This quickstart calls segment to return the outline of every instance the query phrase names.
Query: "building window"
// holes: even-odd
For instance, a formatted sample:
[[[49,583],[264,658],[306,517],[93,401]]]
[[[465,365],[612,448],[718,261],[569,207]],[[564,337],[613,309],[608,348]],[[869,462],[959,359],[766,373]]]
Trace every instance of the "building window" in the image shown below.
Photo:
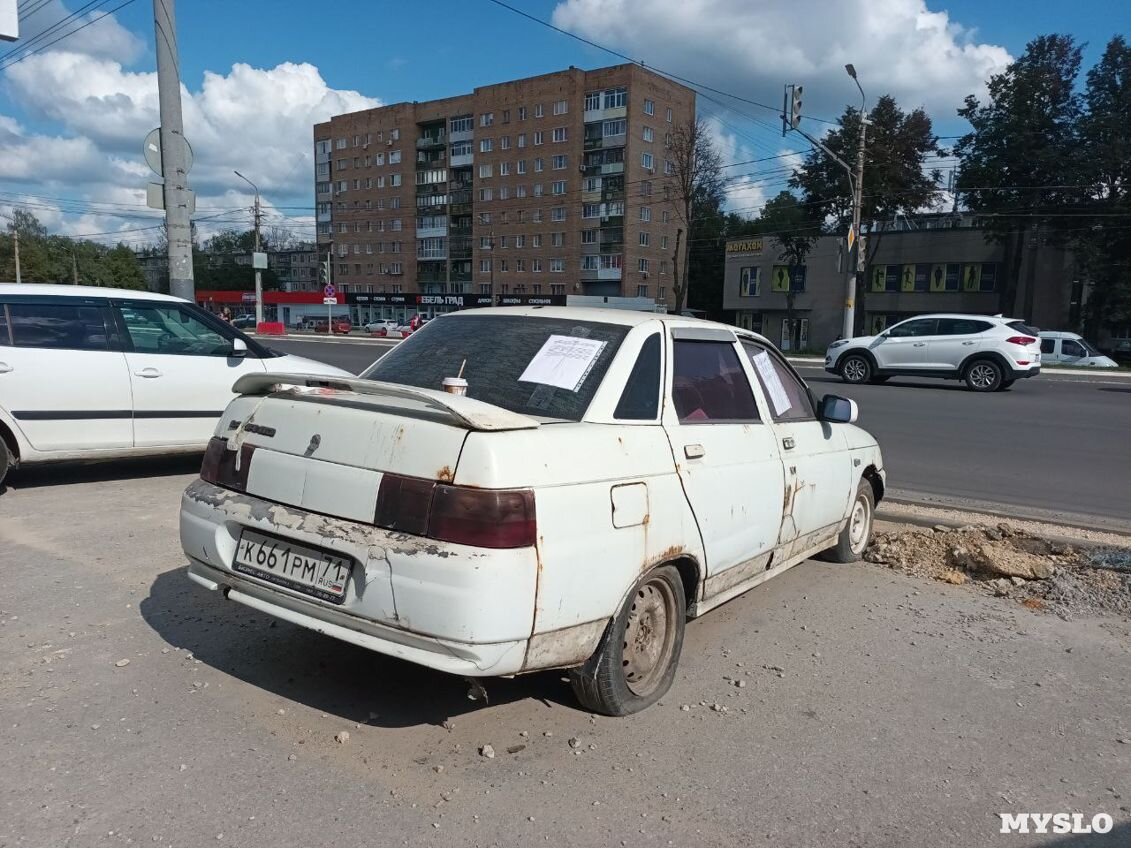
[[[536,146],[543,144],[544,137],[544,133],[541,131],[535,131],[533,135],[533,144]]]
[[[499,175],[502,176],[509,176],[511,172],[511,162],[504,161],[500,162]]]
[[[449,120],[450,133],[464,133],[473,131],[473,116],[463,116]]]
[[[641,164],[645,169],[652,170],[654,166],[654,158],[652,153],[648,152],[643,152],[641,155]]]
[[[599,267],[599,257],[594,254],[582,256],[581,270],[586,271],[596,271]]]
[[[643,141],[648,142],[653,142],[654,138],[654,132],[652,128],[647,126],[643,128],[642,135]]]
[[[479,178],[489,178],[493,176],[493,165],[490,163],[479,164],[479,168],[478,172]]]
[[[645,222],[651,222],[651,208],[648,206],[641,206],[639,212],[639,217],[640,221]]]
[[[597,177],[585,177],[583,183],[583,192],[592,192],[599,191],[601,187],[601,178]]]
[[[521,248],[525,247],[525,235],[521,234],[515,235],[515,248]]]
[[[650,238],[650,234],[644,230],[639,233],[639,245],[643,247],[649,246]]]
[[[565,295],[565,288],[566,288],[564,284],[552,284],[550,287],[552,295]]]
[[[543,184],[539,183],[535,183],[533,187],[533,197],[542,197],[544,192],[543,189]]]
[[[479,148],[481,153],[491,152],[493,149],[493,139],[489,138],[482,138],[480,142]]]
[[[552,138],[553,142],[558,143],[565,142],[567,139],[567,127],[559,127],[552,130]]]
[[[555,222],[560,222],[566,220],[566,208],[562,206],[552,208],[551,213],[551,220]]]
[[[642,180],[640,183],[640,195],[643,197],[650,197],[653,193],[653,183],[649,180]]]
[[[500,138],[500,149],[504,150],[508,150],[511,146],[510,139],[510,135],[505,135]]]
[[[402,184],[402,176],[399,174],[391,174],[388,178],[388,183],[389,187],[400,187]]]
[[[536,104],[534,108],[534,117],[539,118],[543,117],[544,113],[542,104]]]
[[[499,188],[498,198],[501,200],[505,200],[509,199],[509,190],[508,186],[504,185]]]
[[[532,234],[532,247],[538,248],[542,246],[542,234]]]
[[[518,108],[518,120],[523,121],[527,119],[527,108],[524,106]]]
[[[662,234],[660,244],[661,249],[668,249],[668,236]]]
[[[564,272],[565,264],[565,260],[562,258],[551,258],[550,271],[553,273],[560,273]]]
[[[510,122],[510,110],[502,110],[502,123],[506,124]]]
[[[400,136],[399,128],[395,128],[390,131],[389,136],[390,140],[395,141],[399,140]]]
[[[491,225],[491,213],[487,212],[480,212],[479,215],[479,223],[482,225]]]
[[[533,259],[531,265],[531,269],[533,273],[538,273],[542,271],[542,263],[541,259]]]
[[[527,172],[526,164],[526,160],[519,160],[517,163],[517,169],[516,167],[517,174],[521,175]]]
[[[374,155],[373,160],[375,166],[383,166],[385,163],[385,154],[382,152]]]
[[[566,192],[566,180],[560,180],[552,182],[552,194],[557,195],[564,195]]]
[[[645,99],[644,101],[643,110],[645,114],[650,116],[654,115],[654,111],[655,107],[654,101],[650,99]]]
[[[667,274],[667,267],[668,265],[667,260],[660,260],[660,268],[659,272],[662,276]],[[660,289],[659,297],[662,299],[664,295],[663,292],[663,288]]]
[[[345,149],[348,145],[348,140],[345,138],[336,139],[335,146],[337,150]]]
[[[480,273],[489,273],[491,270],[491,259],[480,259]]]
[[[526,148],[526,133],[520,133],[517,137],[516,146],[519,148]]]
[[[534,158],[534,172],[542,172],[544,169],[544,160],[541,158]]]
[[[673,112],[671,107],[666,108],[666,122],[670,124],[673,122]]]
[[[601,97],[602,93],[598,90],[593,92],[587,92],[585,96],[585,111],[593,111],[601,108]]]
[[[481,188],[479,191],[479,201],[489,201],[493,200],[493,188]]]
[[[526,266],[525,260],[520,258],[516,260],[516,272],[521,273],[525,272]]]
[[[393,150],[388,153],[388,165],[399,164],[401,161],[401,150]]]
[[[761,268],[757,266],[740,268],[739,293],[739,297],[756,297],[760,295],[760,274]]]
[[[499,259],[499,272],[507,272],[508,268],[506,259]]]
[[[567,114],[568,102],[565,100],[555,101],[553,108],[553,114],[558,115]]]
[[[480,250],[488,250],[492,249],[492,237],[488,236],[480,236]]]
[[[622,108],[626,106],[627,100],[627,91],[625,87],[617,87],[619,88],[608,89],[604,91],[604,109]]]
[[[525,185],[519,185],[515,187],[515,198],[525,198],[527,195],[527,189]],[[520,215],[522,214],[520,211]]]
[[[597,203],[584,203],[582,209],[582,218],[599,218],[601,215],[601,204]]]
[[[627,130],[627,123],[625,119],[606,120],[602,124],[602,136],[607,138],[614,136],[625,135]]]
[[[637,286],[636,296],[639,298],[644,298],[648,297],[648,287],[645,283]]]
[[[535,208],[532,213],[532,223],[541,223],[543,219],[542,208]],[[535,235],[535,239],[538,240],[538,244],[540,244],[540,237]]]
[[[599,256],[600,262],[600,269],[607,270],[620,269],[622,266],[622,256],[619,254],[603,254]]]
[[[598,230],[594,228],[586,229],[581,231],[581,244],[596,244],[598,239]]]
[[[555,232],[551,234],[551,243],[553,247],[560,247],[564,246],[564,237],[566,235],[562,232]]]
[[[668,160],[664,160],[664,174],[670,176],[675,175],[675,168],[674,163]]]
[[[480,115],[480,127],[488,127],[493,125],[494,117],[493,112],[488,112]]]
[[[561,170],[566,168],[568,163],[568,155],[556,155],[552,157],[552,168],[555,170]]]

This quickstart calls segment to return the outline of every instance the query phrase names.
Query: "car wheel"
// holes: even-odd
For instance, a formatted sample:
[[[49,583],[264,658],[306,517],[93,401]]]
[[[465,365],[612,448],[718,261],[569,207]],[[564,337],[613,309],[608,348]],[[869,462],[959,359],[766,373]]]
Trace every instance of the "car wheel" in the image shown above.
[[[635,585],[618,614],[608,627],[595,654],[582,666],[570,671],[571,683],[576,696],[583,706],[592,711],[612,716],[623,716],[638,712],[653,704],[667,692],[673,680],[684,640],[686,603],[682,580],[674,566],[662,566],[649,572]]]
[[[853,384],[867,383],[871,378],[873,369],[871,363],[867,357],[859,354],[848,354],[841,361],[839,371],[842,378],[845,382]]]
[[[866,480],[860,481],[848,520],[838,537],[836,545],[821,553],[818,558],[828,561],[840,563],[851,563],[859,560],[871,541],[874,521],[874,494],[871,484]]]
[[[8,473],[15,465],[15,460],[7,445],[0,439],[0,492],[4,487],[4,482]]]
[[[998,390],[1001,386],[1004,376],[1002,368],[992,360],[985,359],[975,361],[967,367],[964,377],[965,383],[970,390],[977,392],[992,392]]]

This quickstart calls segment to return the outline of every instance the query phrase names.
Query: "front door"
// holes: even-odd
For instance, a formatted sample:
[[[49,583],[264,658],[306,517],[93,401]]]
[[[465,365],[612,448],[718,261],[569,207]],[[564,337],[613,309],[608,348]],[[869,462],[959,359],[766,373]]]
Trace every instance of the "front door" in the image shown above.
[[[762,419],[733,334],[722,330],[694,330],[695,338],[679,338],[679,327],[673,328],[670,393],[673,403],[665,405],[664,422],[680,476],[701,534],[706,560],[707,594],[716,594],[756,573],[768,563],[778,541],[784,481],[775,433]]]
[[[928,338],[936,335],[937,319],[931,318],[918,318],[899,323],[887,330],[871,349],[880,368],[905,369],[923,368],[928,354]]]
[[[134,442],[135,446],[184,445],[203,445],[208,441],[221,414],[234,395],[230,388],[241,375],[265,371],[262,361],[249,352],[242,356],[232,356],[232,335],[230,329],[189,305],[173,302],[140,300],[115,303],[127,337],[126,360],[133,389],[134,411]]]
[[[40,451],[67,451],[129,448],[132,444],[130,383],[125,358],[116,339],[106,300],[71,297],[34,297],[14,296],[0,304],[0,401],[33,448]]]
[[[742,340],[742,346],[756,377],[780,446],[785,475],[785,492],[779,541],[786,548],[783,556],[788,557],[806,550],[834,536],[847,513],[848,505],[854,492],[852,481],[853,470],[843,429],[817,420],[811,397],[806,387],[777,351],[752,340]]]

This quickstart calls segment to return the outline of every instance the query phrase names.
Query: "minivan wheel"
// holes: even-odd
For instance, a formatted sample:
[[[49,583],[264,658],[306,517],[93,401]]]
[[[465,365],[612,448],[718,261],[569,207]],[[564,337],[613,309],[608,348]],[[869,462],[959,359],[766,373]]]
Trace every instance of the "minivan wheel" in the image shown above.
[[[848,520],[838,537],[836,545],[818,555],[818,559],[840,563],[849,563],[858,561],[872,540],[875,506],[875,499],[871,483],[866,479],[860,481]]]
[[[865,383],[870,380],[872,373],[872,366],[867,357],[857,354],[847,354],[841,362],[839,370],[843,381],[847,383],[856,384]]]
[[[972,363],[967,367],[964,377],[965,383],[970,390],[977,392],[992,392],[998,390],[1001,386],[1004,376],[1002,368],[995,362],[991,360],[979,360]]]
[[[630,592],[618,614],[608,627],[596,652],[584,665],[570,671],[571,684],[578,700],[589,710],[612,716],[623,716],[638,712],[653,704],[667,692],[673,680],[684,640],[686,600],[682,581],[676,568],[669,565],[656,568],[642,577]]]

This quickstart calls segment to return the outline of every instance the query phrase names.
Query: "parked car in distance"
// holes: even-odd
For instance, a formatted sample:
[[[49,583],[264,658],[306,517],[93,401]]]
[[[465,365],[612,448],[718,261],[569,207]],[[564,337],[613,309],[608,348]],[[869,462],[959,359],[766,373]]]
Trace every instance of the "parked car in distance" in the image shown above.
[[[254,315],[245,315],[237,317],[232,320],[231,325],[242,330],[254,330],[257,325],[256,319]]]
[[[208,311],[178,298],[141,291],[65,285],[0,284],[0,483],[12,467],[61,460],[103,459],[203,450],[223,410],[233,396],[232,386],[242,375],[281,371],[344,377],[349,373],[324,363],[273,351]]]
[[[884,493],[884,465],[875,439],[854,425],[856,404],[828,394],[819,402],[771,342],[748,331],[695,319],[616,310],[509,306],[453,313],[413,334],[356,379],[246,377],[215,431],[200,476],[182,497],[180,528],[191,579],[224,597],[347,642],[458,675],[481,677],[568,668],[576,695],[587,709],[613,715],[633,713],[655,702],[670,686],[682,648],[686,617],[696,617],[817,554],[842,562],[858,559],[870,540],[874,507]]]
[[[847,383],[881,383],[893,376],[932,377],[961,380],[973,391],[988,392],[1007,389],[1018,379],[1034,377],[1040,373],[1041,363],[1039,331],[1018,319],[966,314],[937,314],[918,316],[893,325],[877,335],[835,341],[828,347],[825,359],[825,371],[839,375]]]
[[[352,330],[352,322],[348,319],[340,318],[336,318],[331,321],[325,320],[317,321],[314,326],[314,333],[326,333],[330,328],[333,334],[349,334]]]
[[[1101,368],[1119,368],[1118,362],[1103,354],[1079,334],[1063,331],[1043,331],[1039,333],[1043,365],[1062,365]]]
[[[398,322],[392,319],[383,319],[372,321],[364,325],[365,332],[371,335],[382,336],[387,336],[392,334],[398,330],[399,326]]]

